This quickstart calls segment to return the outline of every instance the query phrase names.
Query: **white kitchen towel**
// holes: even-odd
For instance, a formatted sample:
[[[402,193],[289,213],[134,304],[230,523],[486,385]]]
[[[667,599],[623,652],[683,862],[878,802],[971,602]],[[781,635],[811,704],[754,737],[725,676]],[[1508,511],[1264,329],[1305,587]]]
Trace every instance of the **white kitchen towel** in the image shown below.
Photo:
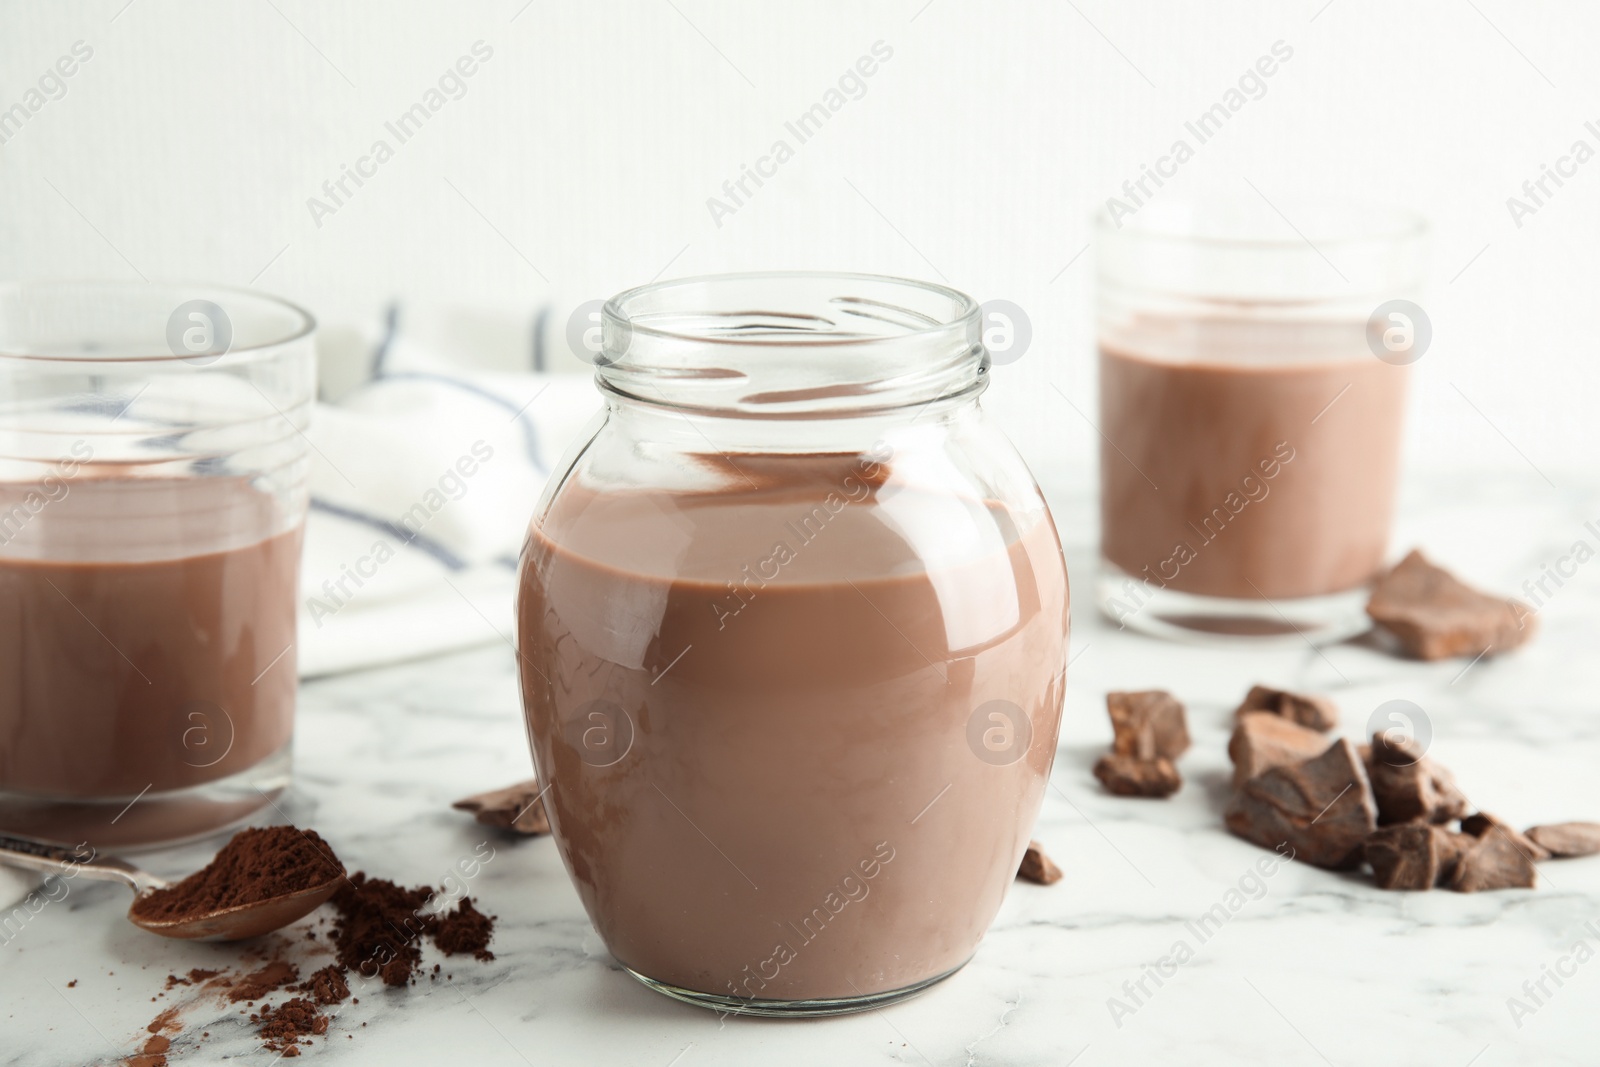
[[[399,333],[378,347],[370,379],[345,393],[336,404],[318,404],[308,436],[312,444],[311,506],[302,570],[298,654],[299,674],[309,677],[389,663],[489,642],[510,640],[516,557],[547,476],[602,406],[588,375],[462,371]]]

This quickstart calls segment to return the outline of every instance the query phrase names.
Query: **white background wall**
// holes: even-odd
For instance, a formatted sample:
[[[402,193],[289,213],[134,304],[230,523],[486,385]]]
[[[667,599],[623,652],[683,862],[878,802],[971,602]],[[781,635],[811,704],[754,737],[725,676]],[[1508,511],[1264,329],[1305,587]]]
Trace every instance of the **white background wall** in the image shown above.
[[[1538,480],[1530,461],[1563,486],[1590,478],[1600,386],[1596,360],[1600,159],[1589,163],[1519,229],[1504,202],[1581,137],[1600,149],[1600,62],[1600,4],[1495,0],[1276,0],[1192,3],[1024,2],[741,3],[699,0],[312,3],[308,0],[17,2],[0,3],[0,109],[14,104],[80,39],[94,54],[0,151],[0,277],[148,275],[252,284],[307,304],[328,324],[372,318],[390,298],[526,312],[543,298],[574,304],[657,276],[778,267],[844,268],[943,278],[983,299],[1006,297],[1031,312],[1036,340],[1026,358],[1001,370],[991,398],[1032,460],[1088,470],[1097,440],[1048,385],[1054,382],[1092,411],[1090,214],[1281,38],[1295,55],[1163,193],[1252,182],[1267,194],[1340,193],[1421,207],[1436,224],[1431,311],[1436,341],[1419,369],[1409,456],[1413,472],[1444,463],[1501,468]],[[717,226],[705,204],[880,39],[894,50],[866,87],[740,211]],[[348,203],[316,225],[306,201],[356,159],[478,39],[494,56]]]

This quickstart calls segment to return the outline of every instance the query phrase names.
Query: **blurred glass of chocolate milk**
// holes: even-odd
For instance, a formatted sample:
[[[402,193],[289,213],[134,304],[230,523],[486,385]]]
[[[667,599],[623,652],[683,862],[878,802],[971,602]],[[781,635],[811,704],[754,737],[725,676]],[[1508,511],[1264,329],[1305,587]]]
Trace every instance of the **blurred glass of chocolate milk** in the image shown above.
[[[1321,644],[1361,631],[1366,588],[1385,565],[1394,507],[1409,366],[1426,351],[1432,328],[1418,303],[1427,226],[1416,215],[1389,209],[1263,197],[1252,193],[1183,203],[1158,201],[1097,219],[1099,394],[1102,560],[1096,595],[1103,613],[1120,625],[1163,636],[1307,637]]]

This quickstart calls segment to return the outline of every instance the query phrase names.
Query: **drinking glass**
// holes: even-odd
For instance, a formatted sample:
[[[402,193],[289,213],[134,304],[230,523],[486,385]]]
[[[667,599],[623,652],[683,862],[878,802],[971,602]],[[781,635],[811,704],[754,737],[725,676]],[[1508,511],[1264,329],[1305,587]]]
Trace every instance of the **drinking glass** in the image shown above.
[[[298,567],[307,500],[308,441],[304,434],[315,390],[314,322],[306,312],[275,298],[216,286],[85,282],[31,282],[0,285],[0,680],[0,830],[30,837],[119,848],[174,842],[212,832],[260,809],[288,783],[296,688],[294,648]]]

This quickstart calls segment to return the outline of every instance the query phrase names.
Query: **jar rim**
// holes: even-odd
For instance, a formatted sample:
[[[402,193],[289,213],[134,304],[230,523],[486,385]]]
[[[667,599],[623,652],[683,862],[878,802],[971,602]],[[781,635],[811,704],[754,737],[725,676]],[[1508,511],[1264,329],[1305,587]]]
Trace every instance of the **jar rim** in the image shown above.
[[[697,276],[652,283],[622,292],[603,305],[596,383],[603,393],[648,404],[729,417],[810,418],[859,415],[972,395],[986,386],[988,362],[982,340],[982,310],[970,296],[946,285],[877,274],[825,271],[771,271]]]
[[[849,336],[824,339],[807,337],[807,345],[867,345],[938,333],[970,321],[977,323],[979,304],[965,293],[946,285],[891,275],[862,272],[797,270],[753,271],[691,276],[652,282],[623,291],[606,301],[602,309],[603,318],[632,335],[644,334],[670,340],[707,344],[750,345],[757,344],[782,344],[793,338],[775,338],[768,340],[750,336],[718,336],[707,331],[673,330],[641,323],[626,312],[626,304],[651,296],[693,286],[706,287],[765,282],[778,283],[786,281],[832,281],[899,288],[942,296],[952,302],[958,310],[943,321],[929,321],[925,326],[874,336]]]
[[[102,291],[119,296],[137,296],[172,304],[174,310],[187,301],[222,295],[237,301],[246,301],[289,317],[286,326],[264,338],[229,346],[224,355],[233,360],[275,350],[307,338],[316,332],[317,322],[312,313],[292,301],[251,288],[210,282],[172,281],[137,281],[99,278],[25,279],[0,282],[0,304],[9,298],[26,299],[30,292],[58,297]],[[60,363],[160,363],[193,360],[192,354],[172,352],[129,354],[110,352],[35,352],[0,339],[0,360],[18,360],[45,364]]]

